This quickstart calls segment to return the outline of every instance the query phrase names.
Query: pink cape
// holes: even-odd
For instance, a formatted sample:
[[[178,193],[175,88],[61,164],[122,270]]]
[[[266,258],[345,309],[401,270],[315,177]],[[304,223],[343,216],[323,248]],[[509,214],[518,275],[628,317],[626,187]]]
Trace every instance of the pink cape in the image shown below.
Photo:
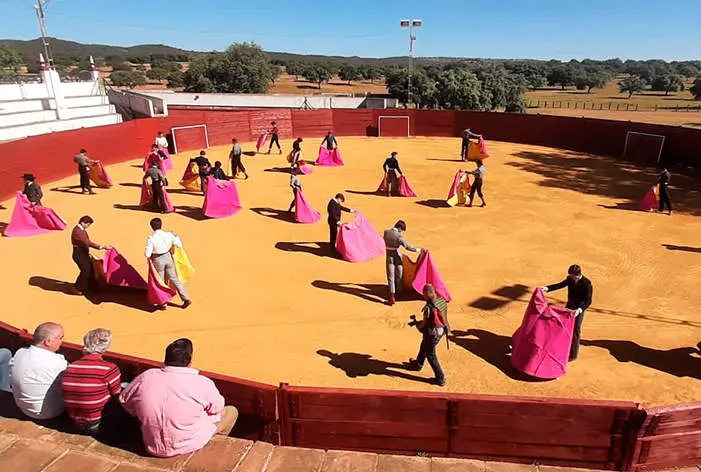
[[[207,181],[207,188],[202,209],[205,216],[212,218],[223,218],[233,216],[242,209],[236,185],[233,181],[219,181],[210,176]]]
[[[656,185],[650,189],[642,200],[638,204],[638,209],[645,211],[651,211],[657,209],[659,204],[658,197],[658,186]]]
[[[152,194],[151,187],[146,180],[142,180],[142,187],[140,199],[140,206],[149,206],[153,204],[153,198]],[[165,202],[167,212],[174,212],[175,209],[170,200],[165,188],[163,188],[164,204]]]
[[[46,207],[33,207],[23,193],[18,191],[14,210],[10,221],[3,234],[8,237],[17,237],[30,236],[45,233],[52,230],[62,230],[66,228],[66,222],[51,209]]]
[[[399,177],[399,190],[400,196],[407,197],[417,197],[417,196],[410,186],[405,176],[403,175]],[[379,193],[387,193],[387,183],[384,177],[377,191]]]
[[[102,162],[98,162],[92,166],[91,165],[90,172],[91,179],[97,187],[106,188],[112,187],[113,183],[111,179],[107,173]]]
[[[149,266],[148,271],[147,296],[148,303],[155,305],[163,305],[170,301],[175,296],[177,292],[162,281],[156,271],[151,260],[147,258],[148,266]]]
[[[158,164],[158,167],[165,177],[166,173],[166,168],[163,161],[160,157],[157,152],[149,152],[145,158],[144,162],[143,167],[144,172],[149,169],[154,161]]]
[[[159,147],[160,152],[161,151],[165,154],[166,158],[165,160],[162,160],[164,168],[168,171],[174,170],[174,166],[172,160],[172,159],[167,148],[163,147]]]
[[[351,262],[363,262],[371,260],[380,256],[385,253],[385,247],[383,239],[369,221],[359,211],[355,211],[355,221],[352,223],[344,223],[340,225],[336,243],[336,248],[344,260]]]
[[[300,162],[299,168],[300,172],[304,175],[308,175],[312,173],[313,171],[314,170],[310,167],[305,164],[307,163],[302,163]]]
[[[106,283],[110,285],[139,289],[147,289],[147,283],[131,264],[129,264],[125,257],[114,248],[106,250],[103,260],[103,269],[105,276]]]
[[[461,177],[461,171],[458,171],[455,176],[451,187],[448,194],[447,200],[449,200],[457,195],[457,192]]]
[[[268,133],[266,132],[262,132],[257,141],[256,147],[256,151],[259,152],[261,148],[263,148],[265,144],[267,137]]]
[[[309,204],[304,197],[302,189],[300,188],[296,191],[295,202],[295,221],[299,223],[307,223],[312,224],[318,222],[321,218],[320,213],[315,211]]]
[[[194,170],[199,168],[196,163],[188,163],[185,170],[183,175],[179,183],[188,190],[197,192],[200,191],[199,173]]]
[[[413,279],[410,286],[419,294],[423,294],[424,285],[428,284],[432,284],[439,296],[450,302],[452,298],[436,267],[428,250],[423,250],[414,264]],[[411,263],[406,254],[403,261]],[[410,271],[405,270],[405,276]]]
[[[512,365],[518,370],[536,378],[547,379],[552,379],[560,377],[566,374],[567,367],[575,319],[572,310],[553,306],[549,304],[541,288],[536,288],[526,309],[521,326],[517,329],[512,338],[512,353],[511,357]]]
[[[478,140],[478,143],[470,142],[468,148],[467,159],[472,161],[484,159],[490,156],[487,149],[485,140],[481,136]]]
[[[316,161],[316,166],[343,166],[344,164],[342,157],[338,148],[329,151],[325,146],[320,146],[318,158]]]

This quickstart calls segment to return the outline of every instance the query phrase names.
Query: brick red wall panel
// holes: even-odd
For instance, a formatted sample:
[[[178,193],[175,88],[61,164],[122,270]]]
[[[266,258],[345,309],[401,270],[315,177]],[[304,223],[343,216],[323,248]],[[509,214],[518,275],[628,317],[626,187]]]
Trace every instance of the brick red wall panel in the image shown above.
[[[455,132],[455,111],[450,110],[440,111],[427,110],[415,114],[415,123],[414,134],[417,136],[433,136],[448,137],[459,136]]]
[[[230,144],[231,138],[235,137],[242,142],[247,142],[253,139],[251,133],[249,112],[245,111],[205,111],[205,118],[209,133],[210,143],[211,146]]]
[[[372,109],[355,109],[351,110],[345,109],[334,109],[332,122],[334,133],[339,136],[372,136],[370,128],[376,130],[376,120]]]
[[[290,139],[294,137],[291,116],[291,110],[287,109],[260,109],[249,111],[250,121],[250,126],[253,136],[257,137],[263,131],[270,129],[272,121],[276,121],[280,134],[280,139]]]
[[[333,131],[333,110],[328,109],[322,110],[293,110],[291,114],[292,118],[294,137],[317,138],[321,141],[328,131]]]
[[[177,153],[184,153],[190,151],[197,151],[206,149],[207,143],[207,139],[205,133],[205,128],[201,127],[197,127],[193,128],[176,129],[173,138],[177,146]]]

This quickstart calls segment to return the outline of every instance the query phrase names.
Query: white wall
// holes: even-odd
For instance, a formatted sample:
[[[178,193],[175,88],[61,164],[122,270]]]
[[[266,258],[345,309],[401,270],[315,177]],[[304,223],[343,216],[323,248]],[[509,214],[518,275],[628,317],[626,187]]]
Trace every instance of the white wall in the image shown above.
[[[49,98],[49,93],[45,83],[19,83],[17,84],[0,84],[0,102],[4,101]],[[69,97],[99,95],[100,91],[99,85],[95,82],[91,81],[85,82],[61,82],[61,89],[65,97]]]
[[[168,105],[211,106],[255,108],[303,108],[306,99],[308,104],[314,109],[335,108],[358,108],[364,101],[365,97],[298,96],[292,95],[266,95],[244,94],[220,94],[142,91],[142,94],[164,99]]]
[[[80,118],[65,120],[59,120],[13,127],[0,130],[0,141],[23,138],[29,136],[44,134],[52,132],[68,130],[114,124],[123,122],[120,114],[110,114],[92,117]]]

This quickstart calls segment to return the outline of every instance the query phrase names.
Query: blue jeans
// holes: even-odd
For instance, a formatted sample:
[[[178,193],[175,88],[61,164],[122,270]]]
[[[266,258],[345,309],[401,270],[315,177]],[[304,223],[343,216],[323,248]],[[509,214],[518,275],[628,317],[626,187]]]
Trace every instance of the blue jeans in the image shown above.
[[[443,336],[434,336],[424,335],[420,347],[419,352],[416,359],[419,370],[423,369],[424,362],[427,360],[433,371],[437,381],[441,383],[445,381],[445,376],[440,365],[437,357],[436,348]]]

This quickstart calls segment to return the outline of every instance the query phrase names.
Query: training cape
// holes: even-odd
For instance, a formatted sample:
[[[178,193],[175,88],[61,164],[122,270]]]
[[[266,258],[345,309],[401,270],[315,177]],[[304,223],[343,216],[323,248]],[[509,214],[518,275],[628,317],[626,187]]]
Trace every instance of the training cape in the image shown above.
[[[343,166],[344,164],[341,154],[338,148],[332,150],[328,150],[325,146],[320,146],[319,153],[316,163],[317,166]]]
[[[153,205],[153,197],[152,192],[151,185],[148,184],[146,180],[142,180],[142,187],[140,199],[140,206],[149,206]],[[164,201],[166,208],[167,212],[173,212],[175,211],[174,207],[170,201],[165,187],[162,188]]]
[[[108,188],[113,185],[112,181],[101,162],[98,162],[90,167],[90,177],[93,182],[97,187],[104,188]]]
[[[380,256],[385,253],[385,247],[383,239],[369,221],[359,211],[355,211],[355,222],[341,224],[339,228],[336,243],[336,248],[344,260],[351,262],[365,262]]]
[[[207,181],[207,188],[202,209],[205,216],[212,218],[223,218],[232,216],[239,212],[242,208],[235,182],[231,181],[223,181],[217,180],[210,176]]]
[[[179,183],[189,191],[196,192],[200,192],[200,181],[198,168],[197,164],[193,162],[188,164],[182,177]]]
[[[265,144],[267,137],[268,133],[266,132],[262,132],[264,133],[261,133],[257,141],[256,147],[256,151],[259,152],[261,148],[263,148]]]
[[[301,188],[298,188],[295,197],[295,221],[299,223],[307,223],[312,224],[318,222],[321,218],[320,213],[315,211],[307,201]]]
[[[158,165],[158,167],[165,177],[166,173],[166,168],[164,162],[161,158],[157,152],[149,152],[144,160],[143,167],[144,172],[150,168],[155,161]]]
[[[17,237],[30,236],[44,233],[55,230],[62,230],[66,228],[66,222],[50,208],[39,206],[33,206],[22,192],[17,191],[15,206],[9,223],[5,229],[4,235],[8,237]]]
[[[549,304],[541,288],[536,288],[526,309],[521,326],[517,329],[512,338],[512,353],[511,358],[512,364],[516,369],[533,377],[544,379],[552,379],[560,377],[566,374],[569,354],[575,321],[572,310],[562,308]]]
[[[399,195],[405,197],[417,197],[417,196],[410,186],[405,176],[403,175],[398,178],[399,184]],[[379,187],[377,191],[379,193],[386,193],[388,188],[386,178],[383,178]]]
[[[105,251],[102,265],[105,277],[106,283],[110,285],[139,289],[147,289],[147,283],[132,265],[127,261],[125,257],[114,248]]]
[[[658,196],[659,194],[659,185],[655,185],[650,189],[642,200],[638,204],[638,209],[645,211],[651,211],[657,209],[659,204]]]
[[[402,255],[404,269],[403,282],[404,289],[413,289],[420,294],[423,294],[424,285],[428,284],[432,284],[439,296],[450,302],[452,298],[436,267],[428,250],[422,250],[415,263],[405,254]]]
[[[455,176],[446,201],[450,206],[454,206],[458,204],[466,204],[468,195],[470,191],[470,185],[468,175],[463,173],[462,171],[458,171]]]
[[[486,158],[490,155],[487,150],[486,143],[484,139],[480,137],[477,143],[470,141],[468,145],[467,160],[473,161],[476,160],[482,160]]]

